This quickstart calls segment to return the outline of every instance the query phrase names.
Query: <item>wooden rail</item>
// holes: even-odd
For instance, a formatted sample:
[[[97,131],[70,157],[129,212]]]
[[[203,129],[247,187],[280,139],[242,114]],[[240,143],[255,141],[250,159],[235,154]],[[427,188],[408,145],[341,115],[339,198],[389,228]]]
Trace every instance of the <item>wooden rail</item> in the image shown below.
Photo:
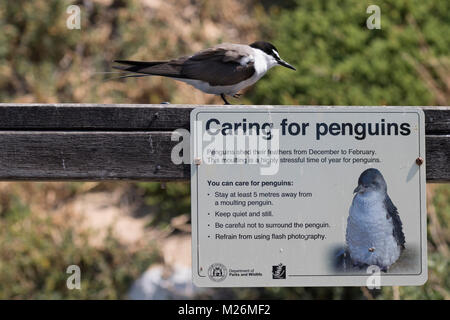
[[[187,105],[131,105],[111,104],[107,105],[95,104],[9,104],[0,104],[0,180],[148,180],[162,181],[175,180],[188,180],[190,176],[189,165],[175,165],[171,160],[171,149],[178,141],[171,141],[172,131],[179,128],[189,129],[189,116],[192,109],[199,106]],[[450,182],[450,107],[423,107],[426,118],[426,156],[427,182]]]

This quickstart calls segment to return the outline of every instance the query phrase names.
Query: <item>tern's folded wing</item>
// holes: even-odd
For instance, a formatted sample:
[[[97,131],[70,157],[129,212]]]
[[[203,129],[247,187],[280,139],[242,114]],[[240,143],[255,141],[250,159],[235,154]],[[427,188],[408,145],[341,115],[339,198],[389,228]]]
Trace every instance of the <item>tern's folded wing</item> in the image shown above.
[[[234,50],[219,48],[212,48],[200,52],[188,58],[181,63],[181,74],[183,78],[194,79],[207,82],[212,86],[225,86],[237,84],[251,77],[255,73],[254,64],[254,59],[245,54],[239,53],[238,51]]]

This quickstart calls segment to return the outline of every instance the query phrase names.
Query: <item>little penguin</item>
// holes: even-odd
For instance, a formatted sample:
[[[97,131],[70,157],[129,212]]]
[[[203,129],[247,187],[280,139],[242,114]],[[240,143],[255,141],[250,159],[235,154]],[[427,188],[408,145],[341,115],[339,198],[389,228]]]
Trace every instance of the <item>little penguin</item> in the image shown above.
[[[380,171],[374,168],[370,168],[362,172],[358,180],[358,185],[354,190],[355,195],[349,210],[349,215],[347,220],[346,241],[349,254],[352,261],[355,266],[363,267],[365,265],[377,265],[383,272],[387,272],[390,266],[398,260],[405,246],[405,237],[402,228],[402,223],[396,207],[391,200],[387,192],[387,185],[383,176]]]

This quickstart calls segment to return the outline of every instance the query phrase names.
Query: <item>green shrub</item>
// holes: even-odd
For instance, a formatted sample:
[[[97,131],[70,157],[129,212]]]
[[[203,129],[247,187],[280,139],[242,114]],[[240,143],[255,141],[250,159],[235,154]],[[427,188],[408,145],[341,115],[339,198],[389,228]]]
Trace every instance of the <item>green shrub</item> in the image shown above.
[[[435,83],[422,79],[417,66],[424,66],[432,76],[441,67],[432,68],[427,64],[445,63],[449,65],[450,36],[450,22],[448,15],[450,8],[450,1],[422,1],[418,0],[386,1],[371,1],[351,0],[339,1],[317,0],[298,0],[289,2],[289,10],[273,6],[266,17],[265,36],[267,40],[272,40],[283,58],[297,68],[296,72],[279,67],[269,73],[258,83],[247,97],[252,104],[307,104],[330,105],[428,105],[436,103],[433,90],[444,90],[443,80],[436,76]],[[378,4],[381,9],[381,30],[369,30],[366,26],[366,20],[369,16],[365,9],[372,4]],[[429,84],[438,88],[428,88]],[[449,103],[444,99],[442,103]]]
[[[76,230],[76,221],[64,218],[59,221],[34,214],[15,198],[7,210],[2,210],[0,217],[0,280],[0,299],[114,299],[125,298],[131,284],[150,264],[158,259],[157,252],[152,245],[137,252],[133,252],[121,244],[109,233],[102,245],[94,247],[91,243],[92,232]],[[78,265],[81,270],[81,290],[69,290],[66,285],[67,278],[71,275],[66,272],[68,265]]]
[[[191,210],[190,205],[190,187],[189,183],[183,182],[172,182],[168,183],[150,182],[137,183],[137,185],[142,193],[142,195],[145,199],[145,203],[153,209],[153,218],[151,225],[161,228],[167,227],[173,217],[183,214],[190,214]]]

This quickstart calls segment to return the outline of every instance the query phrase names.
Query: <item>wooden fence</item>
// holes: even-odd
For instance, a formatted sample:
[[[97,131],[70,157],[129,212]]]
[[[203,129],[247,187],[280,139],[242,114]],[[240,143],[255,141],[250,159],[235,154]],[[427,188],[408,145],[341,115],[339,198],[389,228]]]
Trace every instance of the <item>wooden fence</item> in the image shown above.
[[[203,106],[163,104],[159,105],[82,104],[0,104],[0,180],[144,180],[151,181],[187,180],[191,177],[189,165],[175,165],[171,160],[171,149],[178,142],[171,140],[172,131],[179,128],[189,129],[189,116],[193,108]],[[423,107],[426,118],[426,166],[428,182],[450,182],[450,107]]]

